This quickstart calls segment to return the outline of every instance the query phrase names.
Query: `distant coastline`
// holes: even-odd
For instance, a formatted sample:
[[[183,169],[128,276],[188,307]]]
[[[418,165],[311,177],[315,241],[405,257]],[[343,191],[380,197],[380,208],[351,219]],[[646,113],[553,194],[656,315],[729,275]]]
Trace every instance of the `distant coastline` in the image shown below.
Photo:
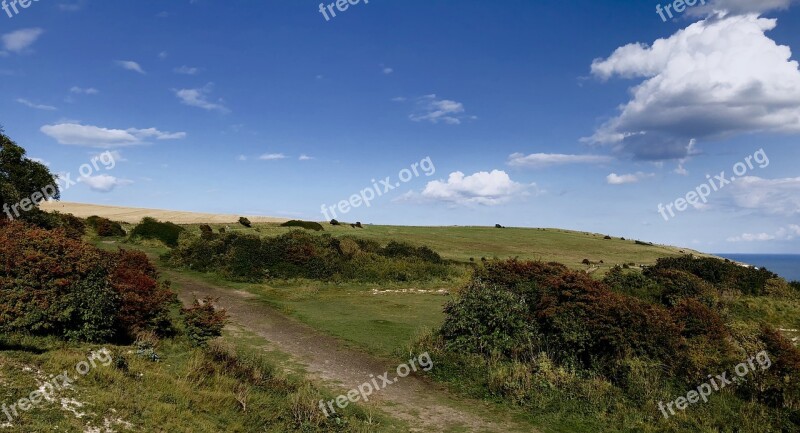
[[[719,253],[715,255],[734,261],[758,267],[764,267],[790,281],[800,281],[800,255],[790,254],[731,254]]]

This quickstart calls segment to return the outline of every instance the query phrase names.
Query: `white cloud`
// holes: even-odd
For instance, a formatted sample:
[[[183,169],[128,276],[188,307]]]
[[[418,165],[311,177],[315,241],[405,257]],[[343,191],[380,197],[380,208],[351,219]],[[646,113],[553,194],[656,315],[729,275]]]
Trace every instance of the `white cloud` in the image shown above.
[[[211,111],[218,111],[224,113],[231,111],[223,105],[221,99],[218,104],[208,100],[208,95],[213,89],[213,83],[210,83],[202,88],[173,90],[182,103],[189,106],[196,107]]]
[[[266,161],[277,160],[285,159],[288,157],[282,153],[270,153],[268,154],[264,154],[259,157],[260,160],[268,160]]]
[[[527,190],[536,185],[525,185],[512,181],[508,174],[500,170],[494,170],[490,172],[481,171],[465,177],[463,172],[452,172],[446,181],[438,180],[429,182],[421,193],[422,198],[430,200],[447,202],[462,205],[476,204],[490,206],[506,203],[516,196],[525,194]]]
[[[766,179],[753,176],[747,176],[736,179],[727,190],[729,190],[734,203],[739,207],[758,211],[770,215],[796,216],[800,214],[800,177],[795,178]]]
[[[82,88],[77,86],[73,86],[70,90],[71,93],[81,94],[92,95],[100,93],[97,89],[93,88]]]
[[[158,55],[159,58],[162,59],[162,60],[167,58],[169,54],[165,51],[161,51]]]
[[[303,154],[299,156],[299,160],[302,161],[304,161],[313,160],[314,158],[310,156]]]
[[[625,174],[619,175],[615,173],[609,174],[606,179],[608,184],[613,185],[619,185],[637,183],[646,178],[654,177],[656,175],[653,173],[648,173],[638,172],[633,174]]]
[[[17,102],[24,105],[29,107],[32,108],[40,110],[51,111],[57,110],[57,108],[53,106],[40,104],[36,104],[27,100],[28,99],[19,98],[15,101]]]
[[[247,161],[248,159],[249,158],[245,155],[239,155],[237,158],[238,161]]]
[[[800,225],[795,224],[791,224],[786,227],[779,228],[774,234],[764,233],[759,233],[755,234],[749,233],[744,233],[740,235],[728,238],[727,242],[752,242],[763,241],[778,240],[789,241],[794,239],[800,237]]]
[[[147,139],[166,140],[182,139],[186,137],[186,132],[171,133],[160,131],[154,128],[143,129],[131,128],[123,130],[119,129],[111,129],[75,123],[60,123],[62,124],[46,125],[41,127],[41,132],[57,140],[60,144],[88,146],[102,148],[111,148],[145,144]]]
[[[715,11],[726,11],[733,14],[761,13],[776,10],[788,9],[791,3],[796,2],[796,0],[711,0],[705,5],[698,5],[695,7],[687,9],[687,13],[695,16],[709,14]]]
[[[614,159],[608,156],[596,155],[581,155],[559,154],[538,153],[526,155],[519,153],[515,153],[509,156],[508,165],[516,167],[541,168],[558,165],[575,164],[599,164],[611,162]]]
[[[390,100],[393,102],[404,102],[408,99],[405,97],[399,96],[401,97],[395,97]]]
[[[112,176],[103,174],[102,175],[82,177],[79,178],[78,181],[88,186],[91,190],[104,193],[110,192],[118,186],[130,185],[133,182],[129,180],[121,179]]]
[[[173,69],[174,72],[178,74],[191,75],[195,75],[200,71],[199,68],[195,67],[191,67],[184,65],[183,66]]]
[[[589,142],[612,145],[616,151],[631,154],[640,159],[658,160],[686,158],[688,152],[686,145],[691,139],[714,140],[754,132],[800,133],[800,72],[797,61],[791,60],[791,48],[777,44],[764,33],[777,27],[777,20],[761,18],[754,14],[744,16],[712,17],[692,24],[668,38],[655,41],[651,46],[636,43],[620,47],[608,58],[594,60],[591,73],[604,80],[615,76],[645,80],[631,89],[632,99],[621,107],[619,115],[602,125],[593,136],[583,139]]]
[[[448,124],[455,125],[460,124],[462,120],[467,116],[464,115],[465,109],[463,104],[455,101],[437,98],[436,94],[431,94],[418,99],[417,104],[417,111],[409,116],[410,119],[417,122],[426,121],[436,124],[442,122]]]
[[[387,67],[386,67],[382,70],[384,74],[388,75],[393,73],[394,72],[393,68]]]
[[[116,61],[116,64],[123,68],[127,70],[136,72],[143,75],[146,74],[146,73],[138,63],[134,61],[124,61],[120,60],[122,61]]]
[[[4,50],[17,53],[20,53],[28,49],[44,32],[44,30],[40,28],[27,28],[4,34],[0,38],[2,42]]]

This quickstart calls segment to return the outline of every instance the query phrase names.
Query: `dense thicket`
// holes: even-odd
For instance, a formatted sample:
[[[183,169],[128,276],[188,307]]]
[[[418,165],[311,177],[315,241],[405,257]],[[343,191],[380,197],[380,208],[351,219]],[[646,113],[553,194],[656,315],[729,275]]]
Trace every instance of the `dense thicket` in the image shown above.
[[[91,216],[86,219],[86,224],[90,227],[101,237],[122,237],[127,234],[120,223],[109,219],[97,216]]]
[[[719,260],[685,258],[659,260],[658,264],[644,273],[613,270],[604,281],[597,281],[585,273],[571,270],[560,264],[512,260],[487,262],[477,269],[472,280],[445,308],[446,317],[441,327],[427,344],[436,346],[440,360],[439,374],[463,385],[465,379],[452,375],[457,370],[470,371],[472,383],[486,385],[487,391],[526,405],[541,400],[543,391],[560,399],[577,397],[600,407],[609,401],[642,402],[642,392],[665,396],[683,389],[690,389],[707,380],[708,375],[733,370],[734,366],[765,349],[771,358],[773,367],[743,379],[735,391],[742,404],[764,404],[782,414],[780,423],[800,413],[800,351],[781,333],[764,324],[761,328],[732,326],[718,300],[724,294],[736,293],[766,296],[787,296],[769,289],[783,281],[769,271],[752,269]],[[613,387],[600,391],[595,387],[606,381]],[[612,400],[600,397],[617,394]],[[791,425],[800,426],[800,417]]]
[[[204,234],[200,237],[185,236],[178,247],[167,255],[173,265],[200,271],[216,271],[231,279],[241,281],[259,281],[266,277],[285,278],[304,278],[322,280],[353,280],[369,282],[402,281],[416,281],[450,277],[454,271],[438,254],[429,248],[393,242],[383,246],[373,241],[349,237],[335,238],[329,235],[312,235],[299,229],[280,236],[261,238],[257,236],[233,233],[223,234]]]
[[[109,341],[129,338],[142,331],[165,332],[169,330],[168,309],[175,296],[157,280],[157,272],[142,253],[126,251],[106,252],[67,236],[64,230],[46,230],[18,222],[0,223],[0,330],[7,332],[28,332],[39,335],[55,335],[66,338],[90,341]]]

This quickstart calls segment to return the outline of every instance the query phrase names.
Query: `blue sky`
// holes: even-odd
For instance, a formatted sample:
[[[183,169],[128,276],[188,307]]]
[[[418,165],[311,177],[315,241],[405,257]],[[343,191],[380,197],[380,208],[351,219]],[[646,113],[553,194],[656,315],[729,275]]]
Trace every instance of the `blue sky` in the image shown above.
[[[41,0],[11,16],[0,9],[0,121],[9,135],[57,172],[74,174],[98,152],[113,151],[118,163],[112,170],[99,170],[62,193],[67,201],[183,210],[323,219],[321,205],[333,206],[389,176],[394,189],[338,218],[368,223],[418,225],[494,225],[569,228],[685,246],[712,252],[800,252],[800,148],[800,73],[796,62],[800,41],[800,10],[788,0],[719,0],[711,5],[691,7],[664,23],[655,10],[659,2],[613,1],[361,1],[326,22],[318,1],[75,1]],[[724,170],[730,178],[733,166],[762,149],[770,165],[753,165],[741,178],[666,221],[657,208],[674,202]],[[400,171],[428,157],[436,171],[396,183]]]

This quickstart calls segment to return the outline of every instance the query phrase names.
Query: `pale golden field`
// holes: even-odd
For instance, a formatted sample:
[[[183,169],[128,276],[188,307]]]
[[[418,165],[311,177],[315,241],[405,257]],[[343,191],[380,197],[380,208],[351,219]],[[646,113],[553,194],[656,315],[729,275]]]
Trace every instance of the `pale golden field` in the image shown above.
[[[220,224],[237,223],[240,216],[244,216],[256,223],[276,222],[281,223],[289,220],[285,218],[279,218],[259,216],[235,215],[201,213],[167,210],[137,208],[64,202],[42,202],[40,206],[43,211],[57,211],[63,213],[69,213],[81,218],[85,218],[96,215],[116,221],[130,223],[137,223],[144,217],[148,216],[163,221],[170,221],[177,224]]]

